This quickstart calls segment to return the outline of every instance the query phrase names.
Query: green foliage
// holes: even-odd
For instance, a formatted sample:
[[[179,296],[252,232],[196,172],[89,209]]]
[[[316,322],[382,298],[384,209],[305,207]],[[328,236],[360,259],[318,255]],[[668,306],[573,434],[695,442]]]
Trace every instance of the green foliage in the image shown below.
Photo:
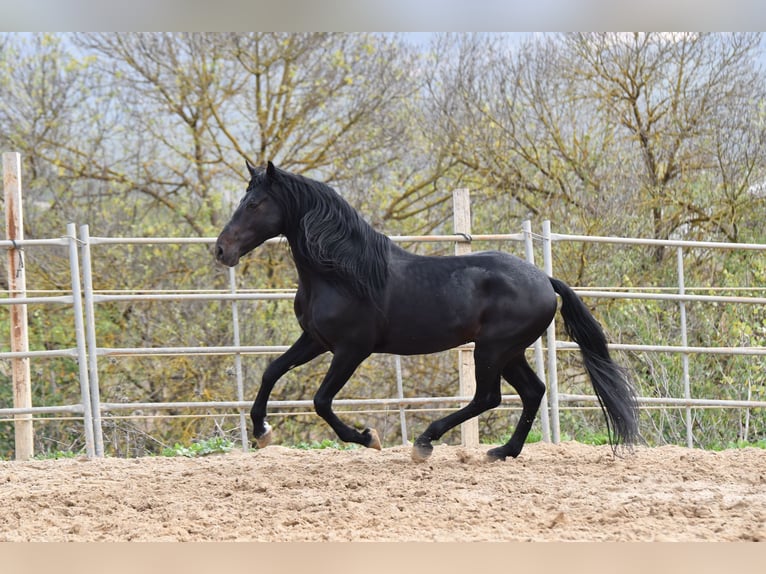
[[[542,432],[534,429],[532,430],[531,430],[525,442],[526,444],[534,443],[542,441]]]
[[[766,439],[762,439],[754,442],[750,442],[742,440],[732,441],[725,443],[720,443],[712,444],[707,447],[711,450],[718,451],[732,449],[755,448],[762,449],[766,449]]]
[[[174,446],[162,449],[161,455],[167,457],[173,457],[180,456],[192,458],[215,454],[228,453],[234,448],[235,444],[231,441],[224,437],[212,437],[212,438],[191,443],[188,447],[177,442]]]
[[[298,443],[292,446],[297,449],[308,450],[321,450],[325,449],[346,450],[354,450],[362,447],[354,443],[349,444],[343,443],[333,439],[324,439],[320,441],[315,440],[298,442]]]
[[[491,445],[507,443],[511,436],[511,433],[504,433],[499,435],[495,438],[484,436],[480,439],[483,444]],[[542,431],[533,428],[528,435],[525,444],[530,444],[540,442],[542,441]]]
[[[35,460],[48,460],[71,459],[85,454],[83,452],[65,451],[57,450],[52,452],[40,453],[36,454],[34,457]]]

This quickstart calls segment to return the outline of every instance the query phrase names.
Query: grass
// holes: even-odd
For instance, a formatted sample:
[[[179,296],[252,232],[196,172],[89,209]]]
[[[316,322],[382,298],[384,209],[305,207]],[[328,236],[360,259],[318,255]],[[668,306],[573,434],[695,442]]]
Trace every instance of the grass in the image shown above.
[[[188,446],[177,443],[173,446],[164,448],[159,455],[166,457],[176,457],[181,456],[189,458],[199,457],[214,454],[228,453],[236,447],[236,443],[224,437],[214,437],[209,439],[194,441]],[[354,450],[362,447],[355,444],[346,444],[333,439],[325,439],[321,440],[303,441],[291,446],[291,448],[306,450],[334,449],[339,450]],[[597,445],[603,445],[608,444],[608,436],[604,433],[579,433],[574,437],[566,433],[562,433],[561,442],[576,441],[582,444]],[[734,449],[753,448],[766,449],[766,438],[752,442],[740,440],[712,445],[703,450],[720,451]],[[85,455],[84,451],[67,451],[57,450],[49,452],[39,453],[34,456],[34,460],[47,460],[70,459]],[[532,430],[527,438],[526,443],[534,443],[542,441],[542,431]],[[486,444],[505,444],[511,435],[505,435],[496,440],[488,439],[482,442]],[[0,460],[7,460],[1,457]]]
[[[567,433],[561,433],[560,438],[560,442],[575,441],[583,444],[594,445],[604,445],[609,444],[608,434],[597,432],[586,432],[584,433],[579,433],[575,436],[572,436]],[[528,435],[525,444],[537,443],[542,441],[542,431],[532,429]],[[488,439],[482,442],[489,445],[504,444],[510,439],[510,434],[506,434],[496,439]]]
[[[34,460],[47,460],[70,459],[86,454],[84,452],[66,451],[57,450],[55,451],[47,452],[35,454],[33,457]]]
[[[705,450],[720,451],[734,449],[753,448],[766,449],[766,439],[762,439],[755,442],[740,440],[733,442],[721,443],[710,446]]]
[[[191,458],[213,454],[230,452],[236,445],[233,441],[222,437],[215,437],[210,439],[195,441],[191,445],[187,446],[177,443],[172,447],[164,448],[161,455],[168,457],[182,456]],[[321,441],[303,441],[291,446],[296,449],[307,450],[333,449],[340,450],[352,450],[360,447],[355,444],[345,444],[336,440],[328,439],[324,439]]]
[[[173,447],[167,447],[162,450],[161,455],[167,457],[172,457],[181,456],[190,458],[229,452],[235,447],[235,443],[227,438],[221,437],[214,437],[209,439],[197,441],[188,446],[181,445],[180,443],[176,443]]]
[[[293,446],[293,448],[305,450],[331,449],[344,450],[353,450],[361,447],[356,444],[349,444],[341,443],[336,440],[330,439],[324,439],[321,441],[314,440],[310,442],[302,441]]]

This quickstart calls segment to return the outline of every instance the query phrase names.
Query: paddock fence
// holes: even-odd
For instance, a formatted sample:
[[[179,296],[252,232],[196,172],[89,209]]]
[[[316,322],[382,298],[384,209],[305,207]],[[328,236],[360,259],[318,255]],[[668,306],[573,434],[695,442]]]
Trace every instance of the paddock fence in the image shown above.
[[[42,415],[74,417],[82,423],[87,457],[104,457],[103,417],[121,412],[219,409],[239,417],[239,431],[242,449],[248,449],[246,418],[253,397],[245,397],[242,358],[247,355],[277,355],[288,349],[286,344],[243,345],[240,339],[240,306],[254,301],[293,300],[294,290],[256,292],[238,287],[237,268],[228,269],[229,289],[176,293],[145,290],[137,292],[94,291],[93,264],[103,246],[114,245],[156,246],[200,244],[211,247],[215,238],[127,237],[92,237],[88,225],[69,224],[61,237],[0,241],[0,247],[28,266],[33,259],[34,250],[43,247],[60,249],[70,271],[70,288],[55,294],[29,296],[10,293],[0,300],[0,306],[63,306],[71,310],[76,344],[73,348],[0,351],[0,360],[12,364],[19,361],[33,362],[50,357],[65,357],[77,361],[79,377],[79,403],[55,405],[0,406],[0,423],[16,425]],[[525,220],[519,233],[474,236],[467,232],[428,236],[392,236],[393,241],[403,243],[442,242],[470,248],[488,243],[505,245],[535,264],[535,252],[542,253],[542,269],[555,277],[554,260],[555,246],[565,242],[598,243],[624,247],[653,246],[676,250],[677,285],[660,292],[626,288],[586,288],[573,286],[584,300],[603,299],[655,300],[677,305],[680,312],[679,339],[675,345],[643,345],[612,343],[611,349],[627,352],[678,354],[683,366],[683,393],[678,396],[639,396],[640,407],[685,409],[686,442],[690,448],[694,442],[693,410],[711,408],[756,409],[766,407],[766,401],[710,399],[692,395],[688,357],[698,354],[760,356],[766,354],[766,347],[738,345],[722,347],[689,346],[687,338],[686,307],[690,303],[752,305],[766,305],[766,297],[695,294],[685,288],[684,257],[695,250],[720,250],[765,251],[766,245],[754,244],[659,240],[617,237],[600,237],[553,233],[549,222],[544,222],[540,233],[533,232],[531,222]],[[233,357],[235,386],[230,401],[150,402],[105,402],[100,399],[99,367],[110,358],[132,356],[159,357],[175,355],[225,355]],[[233,337],[229,346],[105,347],[96,326],[99,310],[105,303],[151,301],[169,305],[190,301],[218,301],[230,306]],[[563,354],[578,349],[574,343],[555,340],[558,317],[530,350],[533,366],[548,389],[541,408],[542,440],[558,443],[562,439],[561,412],[580,404],[598,408],[595,395],[559,392],[558,369]],[[361,409],[381,409],[398,411],[403,443],[408,435],[405,415],[408,410],[468,402],[471,397],[469,380],[455,397],[405,397],[403,390],[406,385],[398,356],[391,361],[397,383],[396,397],[370,399],[337,399],[334,404]],[[310,411],[314,405],[310,399],[269,402],[270,413],[286,409]],[[503,405],[517,405],[520,399],[514,393],[502,396]],[[471,344],[458,349],[458,353],[470,354]],[[476,434],[472,432],[468,445],[478,444]],[[464,358],[458,360],[458,369],[464,370]]]

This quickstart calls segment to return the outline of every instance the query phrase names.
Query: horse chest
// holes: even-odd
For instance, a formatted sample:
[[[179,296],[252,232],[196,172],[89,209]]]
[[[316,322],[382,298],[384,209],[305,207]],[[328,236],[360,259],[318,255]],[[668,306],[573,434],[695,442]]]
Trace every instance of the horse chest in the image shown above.
[[[301,328],[332,350],[340,343],[352,341],[361,342],[368,341],[372,346],[376,330],[376,319],[370,306],[351,297],[334,288],[320,285],[299,289],[295,301],[295,313]]]

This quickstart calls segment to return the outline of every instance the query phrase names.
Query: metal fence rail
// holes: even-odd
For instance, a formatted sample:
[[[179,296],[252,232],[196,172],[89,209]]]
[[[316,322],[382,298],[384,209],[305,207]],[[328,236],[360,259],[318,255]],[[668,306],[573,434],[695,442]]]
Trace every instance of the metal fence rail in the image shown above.
[[[239,413],[242,448],[247,446],[245,414],[251,403],[245,399],[241,357],[250,354],[277,354],[286,351],[287,345],[242,345],[239,336],[238,306],[242,301],[291,300],[295,291],[261,292],[237,288],[236,269],[229,269],[229,289],[174,292],[145,290],[96,292],[93,288],[93,258],[99,256],[93,249],[104,245],[213,244],[214,238],[126,238],[90,237],[87,224],[78,228],[69,223],[65,237],[45,240],[0,241],[0,248],[52,246],[67,247],[71,274],[72,293],[44,297],[0,298],[0,305],[64,305],[73,308],[76,348],[31,351],[24,353],[0,352],[0,359],[9,361],[24,358],[32,360],[54,357],[74,358],[78,361],[81,403],[72,405],[40,406],[24,409],[0,408],[0,418],[27,414],[73,414],[82,418],[88,457],[104,456],[102,414],[141,409],[219,409]],[[766,408],[765,401],[722,400],[691,397],[688,356],[694,354],[766,356],[766,347],[727,346],[723,347],[689,346],[685,336],[685,305],[690,302],[764,305],[766,296],[697,295],[688,293],[683,284],[683,254],[692,248],[766,251],[765,245],[582,236],[552,233],[548,222],[544,223],[542,235],[533,234],[530,222],[524,222],[522,233],[486,235],[393,236],[397,242],[504,242],[521,244],[527,259],[534,263],[535,241],[542,245],[543,268],[553,276],[553,245],[560,242],[588,242],[621,245],[660,245],[677,249],[678,285],[670,292],[649,292],[639,289],[576,289],[581,297],[666,301],[677,304],[680,310],[682,339],[678,345],[651,345],[611,344],[614,350],[679,354],[683,359],[684,397],[639,397],[642,407],[686,408],[687,445],[693,445],[691,410],[698,408]],[[167,356],[188,355],[232,355],[235,361],[236,397],[233,401],[154,403],[124,403],[100,402],[99,359],[117,356]],[[176,302],[193,300],[229,302],[232,311],[233,338],[231,346],[112,348],[99,345],[96,321],[99,305],[109,302],[142,301]],[[545,341],[538,340],[532,349],[535,369],[548,388],[541,412],[543,439],[560,442],[560,409],[577,403],[595,404],[595,396],[558,392],[557,354],[578,349],[574,343],[555,340],[555,324],[550,324]],[[335,404],[357,408],[382,407],[399,410],[403,441],[407,435],[404,409],[433,405],[456,404],[470,400],[468,396],[404,398],[401,366],[394,360],[397,379],[397,396],[383,399],[338,399]],[[311,409],[311,400],[291,401],[271,401],[268,407],[276,409]],[[503,395],[503,405],[516,404],[517,395]]]
[[[689,355],[697,353],[741,355],[764,355],[766,351],[761,347],[690,347],[688,343],[686,303],[693,302],[751,304],[766,304],[766,297],[738,297],[711,295],[692,295],[687,293],[685,284],[684,253],[694,249],[740,250],[762,252],[766,251],[766,245],[749,243],[713,242],[678,240],[664,240],[637,238],[624,238],[551,233],[550,222],[545,221],[543,232],[543,240],[546,245],[563,241],[589,243],[604,243],[618,245],[660,246],[676,248],[677,293],[613,292],[577,290],[582,297],[629,298],[639,300],[659,300],[677,302],[680,314],[680,328],[681,340],[679,346],[655,345],[620,345],[612,344],[610,348],[651,352],[662,352],[677,353],[681,356],[684,393],[683,400],[685,408],[686,443],[689,448],[693,448],[693,429],[692,406],[723,406],[720,401],[711,402],[694,400],[691,395],[691,384],[689,366]],[[744,401],[747,408],[756,408],[760,406],[757,401]],[[639,403],[648,404],[655,402],[642,397]],[[546,246],[546,252],[550,257],[550,251]],[[732,401],[728,401],[728,406],[732,406]]]
[[[40,304],[72,305],[74,320],[73,328],[76,336],[76,349],[42,350],[23,352],[10,352],[0,353],[0,358],[14,361],[26,359],[58,357],[72,357],[77,359],[79,369],[80,395],[81,401],[79,405],[44,406],[25,408],[8,408],[0,409],[0,416],[15,416],[68,412],[82,415],[87,457],[95,457],[94,429],[87,364],[87,355],[84,337],[84,328],[82,306],[82,297],[76,228],[75,224],[69,223],[65,237],[55,239],[47,239],[8,241],[0,241],[0,247],[7,249],[23,249],[28,247],[51,246],[67,246],[71,283],[71,295],[65,296],[31,297],[16,297],[0,300],[0,305],[17,305]]]

